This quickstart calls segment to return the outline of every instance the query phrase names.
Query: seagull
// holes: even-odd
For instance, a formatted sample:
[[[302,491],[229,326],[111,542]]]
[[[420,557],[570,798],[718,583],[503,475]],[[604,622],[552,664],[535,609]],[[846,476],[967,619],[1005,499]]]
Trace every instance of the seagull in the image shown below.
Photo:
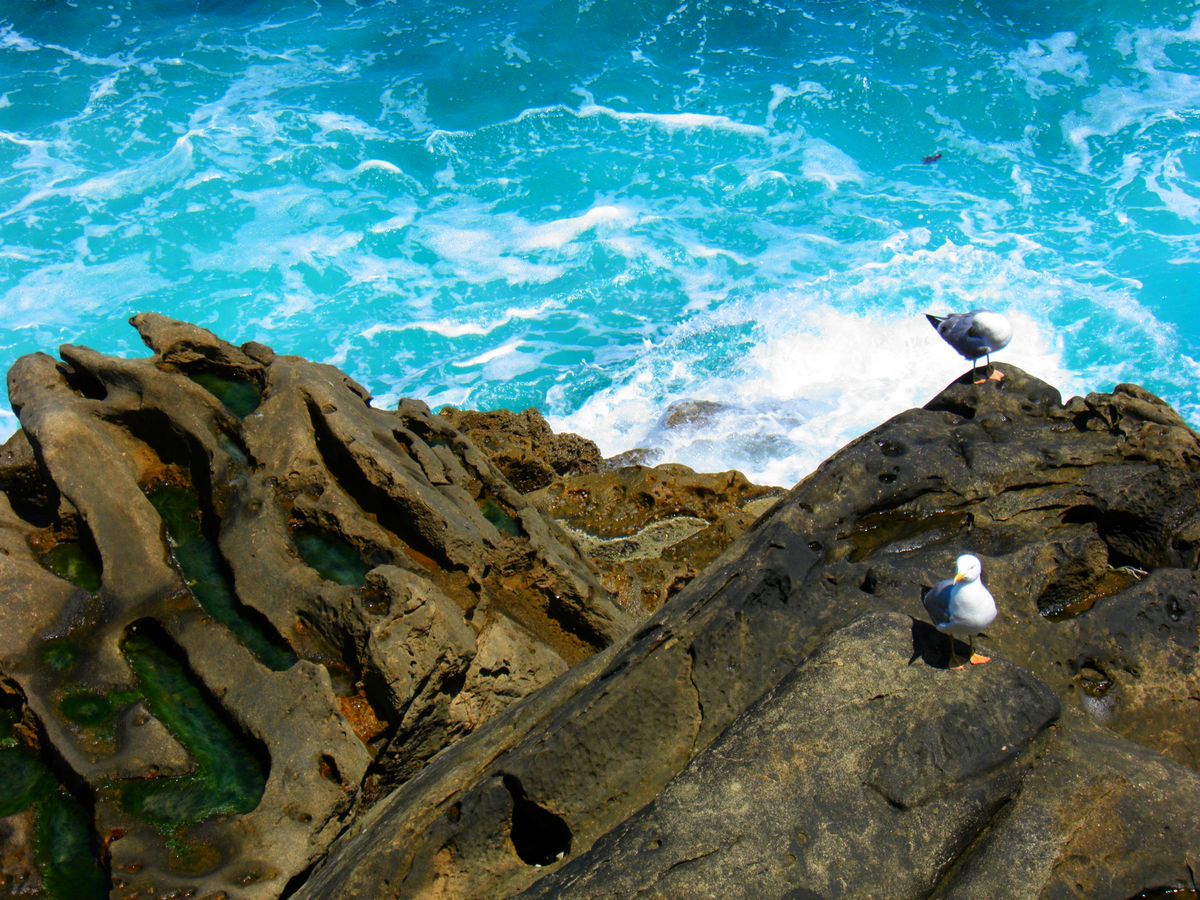
[[[942,580],[934,588],[923,590],[922,601],[936,629],[950,636],[950,666],[955,669],[961,669],[955,650],[955,635],[969,637],[971,653],[969,660],[974,666],[989,662],[990,658],[974,652],[974,636],[992,623],[998,614],[994,599],[981,580],[981,561],[970,553],[957,557],[955,577]]]
[[[986,310],[974,310],[966,313],[937,316],[926,313],[926,318],[944,340],[963,357],[972,361],[972,375],[975,375],[977,359],[981,356],[986,356],[986,366],[990,366],[990,353],[998,351],[1008,345],[1012,336],[1012,326],[1006,317],[998,313]],[[1005,376],[1000,372],[992,372],[991,380],[1000,381]],[[974,384],[984,384],[987,379],[975,379]]]

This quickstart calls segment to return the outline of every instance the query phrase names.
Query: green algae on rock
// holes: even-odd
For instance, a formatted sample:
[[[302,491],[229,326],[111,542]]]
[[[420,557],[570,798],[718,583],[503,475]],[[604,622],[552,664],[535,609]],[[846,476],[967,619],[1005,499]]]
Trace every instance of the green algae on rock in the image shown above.
[[[185,825],[194,825],[215,817],[248,813],[258,805],[267,781],[268,768],[245,738],[236,733],[178,658],[181,654],[152,623],[141,623],[128,634],[120,646],[143,694],[147,706],[196,762],[195,772],[181,777],[124,782],[119,788],[121,803],[126,812],[153,823],[167,834]]]
[[[80,540],[66,540],[57,544],[42,555],[41,559],[46,568],[60,577],[90,592],[99,590],[102,576],[101,565],[94,549]]]
[[[495,499],[489,496],[484,496],[477,501],[480,511],[485,519],[493,525],[500,533],[513,537],[523,537],[524,532],[519,522]]]
[[[16,734],[19,715],[14,709],[4,708],[0,710],[0,819],[32,809],[34,825],[34,857],[41,880],[43,893],[52,900],[90,900],[107,896],[109,878],[101,865],[91,816],[86,806],[61,784],[41,756]]]
[[[244,418],[254,412],[261,403],[261,392],[257,385],[248,380],[219,375],[210,371],[187,372],[188,377],[215,396],[235,417]]]
[[[205,611],[215,620],[230,629],[235,635],[263,664],[276,671],[287,670],[298,658],[261,616],[256,616],[240,603],[234,592],[217,548],[204,532],[201,507],[195,494],[184,488],[164,483],[146,495],[160,515],[166,528],[172,553],[191,591]]]
[[[302,526],[292,531],[292,538],[301,559],[324,579],[344,586],[359,587],[364,586],[367,573],[373,568],[350,543],[331,532],[309,526]]]

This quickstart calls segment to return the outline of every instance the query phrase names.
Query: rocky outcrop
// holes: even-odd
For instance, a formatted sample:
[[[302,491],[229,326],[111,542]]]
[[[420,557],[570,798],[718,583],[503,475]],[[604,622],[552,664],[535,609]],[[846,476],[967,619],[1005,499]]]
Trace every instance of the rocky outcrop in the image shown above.
[[[305,897],[368,896],[383,882],[394,895],[507,896],[522,893],[608,895],[608,883],[657,894],[722,894],[742,865],[755,875],[740,893],[805,895],[871,894],[883,883],[889,895],[995,895],[996,883],[1029,894],[1122,896],[1192,884],[1200,833],[1197,774],[1184,766],[1196,743],[1181,719],[1197,700],[1196,528],[1200,511],[1200,442],[1169,408],[1134,386],[1062,404],[1055,391],[1016,369],[1000,385],[956,382],[924,408],[903,413],[841,451],[795,488],[705,571],[623,642],[577,667],[472,738],[446,752],[349,830],[300,892]],[[982,643],[998,660],[990,666],[951,672],[945,639],[921,622],[920,588],[945,575],[966,549],[978,554],[1001,611]]]
[[[440,416],[465,435],[482,451],[519,492],[528,493],[548,486],[559,476],[589,474],[605,470],[607,466],[595,442],[571,433],[554,433],[543,417],[533,408],[518,414],[507,411],[479,412],[448,407],[441,410]]]
[[[406,780],[432,755],[626,632],[627,622],[567,535],[519,494],[461,432],[414,401],[391,413],[371,408],[365,391],[336,371],[251,344],[238,349],[195,327],[147,314],[132,320],[154,355],[140,360],[113,359],[79,347],[62,347],[62,362],[41,354],[23,358],[9,374],[9,393],[23,425],[0,456],[0,670],[10,681],[6,735],[31,766],[40,758],[86,807],[98,830],[91,840],[110,868],[113,891],[124,896],[180,891],[224,891],[241,897],[277,896],[312,864],[365,800]],[[174,703],[186,692],[193,715]]]
[[[567,528],[599,571],[603,585],[615,594],[619,604],[639,620],[660,607],[709,565],[784,493],[781,489],[753,485],[740,472],[698,473],[683,465],[663,464],[653,467],[630,465],[595,473],[564,477],[529,495],[529,501]]]
[[[813,657],[743,714],[641,810],[602,838],[589,850],[521,895],[530,897],[697,896],[743,897],[784,896],[800,885],[807,896],[1132,896],[1189,878],[1187,846],[1200,832],[1194,801],[1200,791],[1200,776],[1086,723],[1051,727],[1059,712],[1059,699],[1027,671],[1001,661],[963,678],[905,660],[913,642],[910,619],[894,614],[871,614],[832,634]]]
[[[602,585],[614,594],[620,607],[638,620],[657,609],[701,572],[783,494],[783,489],[753,485],[740,472],[698,473],[680,464],[643,465],[620,457],[606,462],[593,442],[574,434],[556,434],[534,409],[517,415],[506,411],[483,413],[446,409],[439,414],[464,432],[535,506],[566,528],[599,572]],[[688,405],[672,412],[667,420],[687,420]]]
[[[0,451],[0,775],[0,885],[59,896],[220,894],[242,897],[520,896],[996,896],[1129,896],[1195,888],[1200,842],[1200,441],[1167,406],[1133,385],[1064,403],[1052,389],[1011,366],[1003,383],[958,383],[847,446],[787,494],[679,466],[613,466],[581,437],[553,434],[537,414],[433,413],[414,400],[384,412],[342,373],[252,344],[234,347],[200,329],[154,315],[132,320],[154,355],[122,361],[76,347],[20,360],[8,383],[23,428]],[[948,641],[925,624],[919,596],[966,550],[978,554],[1001,613],[979,643],[997,660],[961,671],[947,669]]]

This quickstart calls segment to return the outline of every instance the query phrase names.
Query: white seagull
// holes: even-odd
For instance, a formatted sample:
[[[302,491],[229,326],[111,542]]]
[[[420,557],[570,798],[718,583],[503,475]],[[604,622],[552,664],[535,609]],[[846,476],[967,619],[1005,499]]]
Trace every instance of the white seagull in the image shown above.
[[[991,658],[975,653],[974,636],[992,623],[997,616],[997,608],[993,597],[981,580],[981,564],[978,558],[970,554],[964,554],[957,557],[955,577],[943,580],[923,593],[922,602],[936,629],[950,636],[950,666],[961,670],[962,664],[955,665],[958,661],[954,645],[955,636],[969,637],[971,651],[970,662],[975,665],[989,662]]]
[[[986,356],[986,366],[990,366],[990,354],[1007,346],[1012,338],[1012,325],[1006,317],[998,313],[986,310],[974,310],[966,313],[937,316],[926,313],[926,318],[944,340],[963,357],[972,361],[972,376],[974,376],[978,358]],[[1000,381],[1005,376],[1000,372],[992,372],[991,380]],[[975,379],[974,384],[983,384],[988,379]]]

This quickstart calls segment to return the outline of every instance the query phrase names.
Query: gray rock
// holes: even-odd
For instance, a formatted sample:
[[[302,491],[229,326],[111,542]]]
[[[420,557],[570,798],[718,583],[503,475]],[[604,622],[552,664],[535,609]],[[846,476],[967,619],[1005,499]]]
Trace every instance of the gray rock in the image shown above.
[[[815,896],[868,896],[881,889],[880,874],[886,872],[887,896],[926,896],[937,884],[945,866],[983,830],[1020,780],[1033,744],[1060,709],[1055,694],[1026,672],[1001,661],[963,674],[910,660],[914,634],[907,616],[872,614],[834,633],[806,664],[744,712],[645,807],[572,862],[541,881],[523,897],[683,896],[744,897],[783,896],[800,887]]]
[[[1143,750],[1108,732],[1128,761],[1127,809],[1141,822],[1163,791],[1147,785],[1172,783],[1172,828],[1138,865],[1125,868],[1107,856],[1071,857],[1073,819],[1056,819],[1050,844],[1068,854],[1050,863],[1082,884],[1140,884],[1138,872],[1169,871],[1198,844],[1191,808],[1200,808],[1194,773],[1165,759],[1187,759],[1193,739],[1173,728],[1194,672],[1194,594],[1169,571],[1197,569],[1196,517],[1200,510],[1200,441],[1161,401],[1128,386],[1063,405],[1054,390],[1010,366],[1000,366],[1008,375],[1000,385],[955,382],[923,409],[905,412],[844,448],[794,489],[636,632],[446,752],[342,837],[299,894],[306,897],[372,896],[382,883],[393,897],[440,891],[453,896],[510,896],[565,871],[630,887],[657,873],[702,894],[724,895],[687,875],[755,859],[768,883],[804,891],[914,896],[950,889],[1021,789],[1040,753],[1064,755],[1096,727],[1080,710],[1081,683],[1092,643],[1111,654],[1128,639],[1102,637],[1122,621],[1138,634],[1132,652],[1168,673],[1167,658],[1183,666],[1183,678],[1150,678],[1134,664],[1119,691],[1138,700],[1118,707],[1106,727],[1144,743]],[[897,676],[886,668],[866,691],[885,712],[844,729],[807,758],[833,774],[844,761],[848,809],[840,842],[819,831],[820,789],[795,812],[762,803],[725,834],[705,818],[704,778],[745,785],[780,766],[777,746],[747,737],[777,708],[762,698],[781,683],[816,687],[808,668],[872,654],[841,646],[847,626],[865,613],[900,612],[921,620],[920,588],[944,576],[959,552],[978,554],[1001,613],[980,644],[999,659],[986,668],[946,674],[947,640],[927,625],[914,625],[908,645],[877,645],[893,667],[914,663],[902,678],[960,678],[955,688],[1004,682],[1015,705],[972,715],[991,693],[953,695],[926,721],[915,689],[906,703],[889,695]],[[684,836],[674,873],[649,868],[632,836],[625,856],[604,856],[623,833],[641,836],[661,804],[662,823]],[[789,845],[769,860],[761,845],[779,845],[773,822],[794,815],[808,824],[809,851]],[[947,806],[945,829],[926,818],[946,791],[981,791],[963,821]],[[1025,744],[1049,716],[1048,688],[1070,714],[1062,725]],[[1156,571],[1137,595],[1115,570],[1128,565]],[[532,821],[557,838],[546,846],[521,849]],[[746,750],[738,765],[726,769],[718,755],[726,738]],[[962,754],[940,741],[945,725],[967,730]],[[857,728],[866,729],[867,756],[859,756]],[[872,842],[901,851],[870,857]],[[1108,606],[1118,619],[1104,624],[1099,614]],[[1037,827],[1019,818],[1012,833]],[[662,793],[679,776],[679,795]],[[1054,808],[1077,810],[1065,795]],[[925,853],[925,828],[937,853]],[[547,894],[569,882],[546,881]],[[1010,740],[1027,748],[1013,757]]]

